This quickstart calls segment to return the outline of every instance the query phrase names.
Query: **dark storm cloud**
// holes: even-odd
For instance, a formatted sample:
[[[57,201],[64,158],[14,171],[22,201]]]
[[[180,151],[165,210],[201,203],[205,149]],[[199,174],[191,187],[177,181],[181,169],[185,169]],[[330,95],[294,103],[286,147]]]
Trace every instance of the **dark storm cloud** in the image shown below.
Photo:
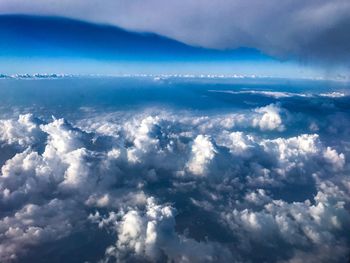
[[[208,0],[194,1],[182,0],[178,1],[142,0],[128,1],[124,0],[114,1],[98,1],[94,0],[82,1],[73,1],[41,0],[37,1],[5,0],[1,2],[0,13],[5,14],[11,14],[16,13],[65,16],[95,22],[111,24],[134,30],[153,32],[176,39],[189,44],[221,49],[243,47],[251,47],[259,49],[266,53],[282,58],[297,57],[301,59],[313,59],[321,61],[331,61],[339,63],[347,63],[350,56],[349,48],[350,44],[349,32],[350,14],[350,2],[346,0],[327,1],[323,0],[313,0],[309,1],[297,0],[277,1],[279,0],[263,1],[251,0],[247,1],[241,0],[230,1],[226,0],[212,1]]]

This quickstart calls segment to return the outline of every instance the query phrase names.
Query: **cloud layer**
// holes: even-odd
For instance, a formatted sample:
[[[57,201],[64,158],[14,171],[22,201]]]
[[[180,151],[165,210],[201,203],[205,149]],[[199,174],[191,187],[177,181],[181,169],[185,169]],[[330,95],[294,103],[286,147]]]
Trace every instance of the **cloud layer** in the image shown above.
[[[94,250],[94,246],[85,249],[83,241],[73,242],[75,234],[87,236],[96,231],[105,237],[97,242],[105,244],[101,253],[92,258],[82,256],[81,260],[108,262],[163,262],[167,261],[184,262],[345,262],[349,255],[350,204],[349,154],[347,148],[337,144],[328,145],[313,127],[296,135],[288,135],[288,130],[300,119],[277,103],[227,114],[221,113],[210,117],[189,112],[180,116],[172,111],[97,113],[70,123],[63,119],[41,120],[30,114],[0,120],[0,136],[3,159],[0,180],[0,262],[30,261],[34,253],[38,261],[43,261],[40,247],[47,245],[53,259],[62,248],[61,241],[68,242],[74,251]]]
[[[51,15],[61,16],[79,19],[87,21],[110,24],[133,30],[152,32],[190,44],[204,47],[224,49],[228,48],[249,47],[256,48],[268,54],[282,58],[298,57],[303,60],[310,59],[347,64],[349,57],[349,49],[350,41],[348,30],[350,23],[350,3],[346,0],[327,1],[323,0],[301,1],[280,1],[276,0],[265,2],[254,0],[245,1],[241,0],[232,1],[222,0],[213,2],[208,0],[198,1],[185,1],[167,2],[156,0],[138,1],[106,1],[102,3],[96,0],[80,1],[71,1],[43,0],[32,2],[20,0],[3,0],[0,9],[0,14],[18,14]]]

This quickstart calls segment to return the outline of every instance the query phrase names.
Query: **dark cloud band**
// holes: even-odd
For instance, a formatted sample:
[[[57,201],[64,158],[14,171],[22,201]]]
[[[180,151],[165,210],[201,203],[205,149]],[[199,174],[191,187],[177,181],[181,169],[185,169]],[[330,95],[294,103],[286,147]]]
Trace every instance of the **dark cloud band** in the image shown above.
[[[348,65],[350,41],[348,31],[350,20],[350,3],[346,0],[327,1],[323,0],[301,1],[280,1],[276,0],[265,2],[254,0],[247,1],[239,0],[233,1],[221,0],[213,2],[208,0],[198,1],[175,1],[167,2],[156,0],[138,1],[104,1],[103,4],[95,0],[83,1],[46,1],[42,0],[33,2],[19,0],[11,1],[4,0],[1,5],[0,14],[15,14],[54,15],[74,18],[83,20],[120,26],[131,30],[152,32],[190,44],[209,48],[230,49],[241,47],[251,47],[281,58],[297,58],[303,60],[311,59],[319,61],[339,63]]]

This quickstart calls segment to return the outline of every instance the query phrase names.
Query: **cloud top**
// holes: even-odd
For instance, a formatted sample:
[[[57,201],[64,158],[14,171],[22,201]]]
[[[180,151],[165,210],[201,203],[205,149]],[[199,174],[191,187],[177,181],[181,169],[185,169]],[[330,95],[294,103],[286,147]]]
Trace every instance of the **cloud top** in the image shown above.
[[[210,117],[188,113],[180,115],[170,111],[99,113],[71,123],[63,119],[41,120],[30,114],[0,120],[0,148],[13,150],[2,165],[0,175],[0,262],[18,262],[44,251],[56,255],[69,243],[76,251],[97,249],[97,243],[101,244],[103,251],[94,258],[103,262],[173,261],[178,262],[259,262],[263,259],[270,262],[344,262],[349,252],[350,214],[348,208],[350,201],[348,151],[341,145],[329,145],[325,137],[310,131],[299,132],[291,123],[299,121],[300,116],[293,115],[279,104],[271,104],[227,114],[220,113]],[[99,232],[98,242],[88,249],[81,237],[77,243],[76,234],[92,238]],[[83,253],[81,260],[91,261],[87,253]]]

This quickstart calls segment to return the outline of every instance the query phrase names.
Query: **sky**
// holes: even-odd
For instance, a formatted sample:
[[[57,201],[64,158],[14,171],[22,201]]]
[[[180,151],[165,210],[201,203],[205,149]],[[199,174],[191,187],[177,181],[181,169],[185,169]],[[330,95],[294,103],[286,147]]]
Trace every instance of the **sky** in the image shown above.
[[[36,70],[40,72],[57,70],[63,73],[75,72],[79,73],[116,74],[124,72],[129,73],[146,73],[150,71],[157,73],[182,72],[182,64],[188,72],[196,73],[200,67],[202,73],[218,73],[213,67],[225,72],[266,75],[271,75],[271,71],[277,76],[330,76],[347,75],[349,67],[349,48],[350,40],[348,32],[350,5],[348,1],[338,0],[330,2],[321,0],[303,1],[271,1],[264,3],[255,0],[217,1],[174,1],[167,3],[158,0],[136,1],[70,1],[40,0],[34,1],[2,0],[0,8],[0,28],[2,35],[0,65],[3,73],[19,73]],[[143,64],[148,61],[147,70],[140,68],[136,62]],[[246,67],[247,61],[251,67]]]
[[[350,0],[176,0],[0,0],[0,263],[30,262],[105,263],[165,262],[188,263],[246,262],[253,263],[337,263],[350,262],[350,140],[349,42]],[[15,75],[29,73],[66,73],[80,76],[34,75]]]

